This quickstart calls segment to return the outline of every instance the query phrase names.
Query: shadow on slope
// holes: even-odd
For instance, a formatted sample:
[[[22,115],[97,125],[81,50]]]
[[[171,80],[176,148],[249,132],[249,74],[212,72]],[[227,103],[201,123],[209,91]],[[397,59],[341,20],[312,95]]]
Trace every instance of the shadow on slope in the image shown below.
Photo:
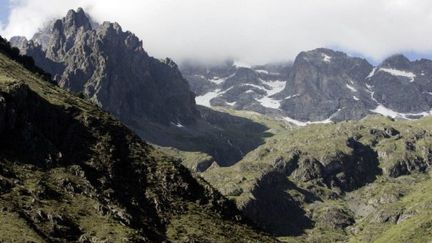
[[[203,152],[210,155],[222,166],[229,166],[234,164],[242,158],[246,154],[264,143],[264,138],[271,136],[267,131],[268,127],[245,118],[235,116],[203,107],[198,107],[202,117],[193,125],[184,126],[177,124],[171,124],[171,126],[164,126],[150,122],[143,124],[129,124],[130,127],[145,140],[149,142],[160,146],[173,147],[180,150],[195,152]]]
[[[258,225],[268,232],[276,236],[287,236],[285,235],[297,236],[303,234],[305,229],[309,229],[313,227],[313,221],[306,216],[306,212],[303,210],[302,205],[293,198],[287,191],[290,190],[294,190],[303,195],[306,201],[313,201],[318,200],[314,195],[298,187],[292,182],[288,178],[284,173],[274,171],[265,175],[258,183],[258,184],[252,192],[254,199],[247,202],[242,211]]]
[[[118,224],[127,227],[135,233],[130,235],[127,241],[134,242],[160,242],[166,240],[166,231],[173,215],[181,219],[191,214],[207,215],[209,221],[222,220],[216,225],[224,225],[229,222],[237,222],[242,228],[245,222],[233,203],[224,198],[204,182],[195,180],[187,169],[177,164],[170,158],[164,156],[142,141],[119,122],[100,110],[74,97],[59,98],[63,94],[47,89],[40,91],[54,100],[47,100],[21,82],[13,82],[0,87],[0,179],[10,181],[27,180],[22,178],[34,178],[35,188],[22,186],[24,182],[15,182],[23,188],[16,194],[2,195],[1,199],[12,204],[7,210],[16,211],[27,223],[39,237],[49,242],[66,241],[78,241],[90,233],[78,219],[90,218],[94,215],[112,215],[110,226]],[[71,203],[77,202],[79,198],[97,202],[98,208],[87,208],[77,214]],[[69,178],[77,178],[88,182],[76,184]],[[198,240],[201,236],[194,236],[188,231],[182,233]],[[53,220],[45,220],[45,215],[52,216]],[[59,179],[54,179],[50,176],[57,173]],[[32,204],[26,203],[34,197]],[[250,230],[250,234],[259,235]],[[238,231],[239,235],[246,233]]]

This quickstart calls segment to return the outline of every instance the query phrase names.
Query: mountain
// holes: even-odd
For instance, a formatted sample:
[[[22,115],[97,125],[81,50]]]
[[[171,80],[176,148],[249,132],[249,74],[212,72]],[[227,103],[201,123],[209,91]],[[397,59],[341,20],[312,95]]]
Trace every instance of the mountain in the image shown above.
[[[13,37],[10,41],[12,45],[20,49],[21,53],[34,57],[36,64],[53,75],[53,79],[60,87],[86,98],[112,114],[148,142],[162,146],[168,146],[188,151],[201,151],[209,154],[221,165],[231,164],[238,160],[246,153],[260,144],[266,128],[258,124],[254,124],[242,118],[236,118],[222,113],[197,107],[194,100],[194,95],[190,90],[188,83],[183,77],[175,63],[171,59],[158,60],[148,55],[139,39],[129,31],[123,31],[119,24],[107,22],[99,24],[92,20],[80,7],[77,11],[71,9],[64,18],[53,21],[27,41],[24,37]],[[239,127],[249,129],[253,136],[245,136]]]
[[[306,127],[283,127],[283,121],[278,122],[267,117],[245,113],[244,116],[266,124],[274,135],[268,138],[264,144],[246,155],[241,161],[230,167],[221,167],[213,166],[199,174],[229,198],[235,200],[239,208],[257,224],[283,241],[296,242],[428,242],[431,237],[432,212],[430,205],[432,198],[428,192],[432,182],[431,172],[432,144],[432,117],[427,117],[412,121],[391,119],[376,115],[367,117],[359,121],[346,121],[333,124],[313,124]]]
[[[197,95],[196,103],[207,106],[222,106],[229,107],[239,110],[250,110],[282,119],[300,125],[304,125],[315,122],[326,123],[333,121],[357,120],[373,113],[378,113],[396,118],[417,118],[430,114],[432,107],[431,92],[432,86],[431,81],[432,61],[424,59],[412,61],[401,55],[395,55],[385,60],[379,65],[375,67],[362,58],[351,57],[344,53],[323,48],[300,53],[292,64],[288,64],[276,66],[270,65],[246,67],[242,66],[235,66],[232,62],[221,65],[202,67],[188,63],[181,65],[181,71],[188,80],[193,90]]]
[[[271,96],[281,91],[284,87],[290,68],[289,64],[272,65],[252,67],[237,64],[231,61],[228,61],[219,65],[209,66],[208,65],[196,64],[192,62],[182,64],[180,68],[182,73],[189,82],[192,90],[197,95],[196,100],[197,104],[208,107],[217,106],[221,106],[243,110],[250,110],[259,112],[265,114],[275,113],[277,103],[272,100]]]
[[[16,63],[2,53],[16,53],[1,38],[0,54],[0,242],[155,242],[170,241],[229,242],[250,241],[271,242],[275,240],[251,228],[234,205],[201,179],[193,177],[187,169],[180,165],[179,161],[166,155],[147,144],[117,120],[90,102],[81,99],[42,79],[35,66]]]
[[[64,18],[57,20],[36,35],[28,42],[19,37],[11,38],[12,45],[19,47],[22,53],[34,57],[37,65],[53,75],[53,79],[62,87],[76,93],[82,92],[84,96],[127,123],[139,123],[150,120],[165,124],[175,123],[192,124],[199,115],[194,105],[194,96],[189,90],[187,82],[183,79],[174,62],[169,59],[161,61],[149,56],[142,47],[142,42],[132,33],[123,31],[119,24],[106,22],[99,25],[94,24],[81,8],[76,11],[70,10]]]

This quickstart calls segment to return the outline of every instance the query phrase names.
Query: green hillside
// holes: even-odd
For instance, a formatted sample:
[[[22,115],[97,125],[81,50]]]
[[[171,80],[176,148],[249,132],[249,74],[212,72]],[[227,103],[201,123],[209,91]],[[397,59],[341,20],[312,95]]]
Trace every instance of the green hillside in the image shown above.
[[[270,242],[274,240],[251,227],[232,203],[201,179],[196,179],[175,159],[164,154],[145,143],[119,122],[92,104],[68,93],[44,80],[4,55],[0,55],[0,242],[158,242],[165,241],[234,242],[244,241],[255,242]]]

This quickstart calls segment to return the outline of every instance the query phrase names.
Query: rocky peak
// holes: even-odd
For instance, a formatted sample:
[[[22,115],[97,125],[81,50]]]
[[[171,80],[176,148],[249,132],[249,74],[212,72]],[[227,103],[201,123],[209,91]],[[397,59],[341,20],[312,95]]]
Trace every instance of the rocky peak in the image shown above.
[[[63,18],[63,24],[65,28],[72,28],[77,29],[83,26],[84,30],[89,30],[92,28],[90,19],[87,15],[82,8],[78,8],[77,11],[73,10],[74,9],[69,10],[65,18]]]
[[[105,22],[101,25],[93,24],[90,18],[80,7],[77,11],[71,9],[64,18],[56,20],[47,28],[36,34],[24,49],[35,58],[36,64],[52,73],[56,82],[62,87],[73,92],[82,93],[88,98],[123,121],[128,124],[139,124],[149,120],[166,125],[176,123],[188,124],[193,123],[199,114],[193,101],[193,95],[174,62],[169,60],[163,62],[149,56],[143,49],[141,40],[131,32],[122,30],[121,26],[117,23]],[[42,47],[32,46],[30,42],[41,43]],[[15,43],[20,44],[21,40],[15,37]]]
[[[392,68],[404,70],[409,70],[411,65],[411,61],[408,58],[401,54],[397,54],[399,55],[394,55],[384,60],[380,66],[381,67],[388,68]]]

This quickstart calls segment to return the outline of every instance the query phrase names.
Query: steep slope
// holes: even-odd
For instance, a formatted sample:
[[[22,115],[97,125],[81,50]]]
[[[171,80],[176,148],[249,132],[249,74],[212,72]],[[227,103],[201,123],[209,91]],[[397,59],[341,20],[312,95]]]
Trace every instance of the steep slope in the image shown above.
[[[206,242],[225,241],[237,242],[241,240],[268,242],[274,241],[249,227],[231,202],[226,199],[202,180],[196,179],[176,160],[161,153],[141,140],[122,124],[94,105],[70,94],[60,88],[41,79],[0,53],[0,235],[0,242],[97,242],[101,241],[124,242],[160,242],[164,240],[179,241],[202,241]]]
[[[296,58],[292,65],[273,66],[269,65],[250,67],[236,67],[232,65],[221,65],[204,69],[190,64],[180,67],[191,85],[193,91],[197,94],[196,103],[208,106],[220,106],[243,110],[253,111],[279,118],[300,125],[306,125],[312,123],[328,123],[332,121],[357,120],[373,113],[378,113],[397,118],[417,118],[431,114],[432,104],[431,95],[432,83],[432,68],[430,60],[423,59],[415,61],[410,61],[402,55],[397,55],[389,58],[375,68],[364,59],[349,56],[345,53],[323,48],[319,48],[311,51],[301,52]]]
[[[76,11],[70,10],[64,18],[55,21],[42,32],[37,33],[29,43],[17,37],[11,40],[12,44],[18,46],[23,53],[34,57],[37,65],[53,75],[54,80],[62,87],[73,92],[82,92],[88,98],[123,121],[130,123],[140,123],[149,119],[165,124],[175,123],[192,124],[198,116],[195,106],[193,94],[189,90],[187,82],[183,79],[174,62],[168,59],[160,61],[149,56],[142,47],[142,43],[136,36],[129,32],[124,32],[117,23],[104,22],[100,25],[94,25],[81,8]]]
[[[274,97],[281,100],[281,109],[291,118],[302,121],[319,121],[329,119],[335,120],[356,119],[364,117],[375,105],[366,91],[364,80],[373,68],[366,60],[358,58],[352,58],[341,52],[337,52],[327,49],[317,49],[312,51],[299,53],[293,65],[289,78],[283,91]]]
[[[379,104],[378,110],[386,110],[390,113],[401,113],[400,116],[405,117],[418,117],[428,113],[432,108],[432,61],[424,59],[411,62],[405,57],[401,55],[396,55],[387,59],[381,64],[375,68],[373,72],[366,80],[371,90],[371,95]]]
[[[319,124],[301,128],[287,128],[283,123],[271,120],[258,114],[244,116],[267,124],[275,136],[267,138],[266,143],[248,154],[238,163],[230,167],[220,167],[213,165],[200,175],[208,181],[228,197],[234,199],[241,210],[263,228],[289,242],[352,242],[404,242],[408,240],[424,242],[432,236],[432,212],[429,206],[432,201],[427,189],[432,181],[430,174],[432,143],[432,118],[424,118],[414,121],[398,121],[378,116],[369,117],[360,121],[352,121],[333,124]]]
[[[12,37],[11,44],[19,48],[22,53],[32,56],[37,64],[53,75],[54,80],[63,88],[86,98],[112,114],[148,142],[162,146],[169,146],[188,151],[201,151],[209,154],[222,165],[229,165],[239,160],[244,154],[262,143],[261,137],[266,128],[258,124],[253,124],[244,119],[238,119],[208,110],[202,110],[200,114],[194,100],[194,94],[189,90],[189,86],[172,60],[166,59],[161,61],[149,56],[144,50],[141,41],[132,33],[123,31],[118,23],[105,22],[100,25],[94,22],[82,9],[68,11],[66,17],[54,21],[39,32],[29,41],[22,37]],[[239,130],[232,131],[226,121],[233,121],[240,127],[251,130],[252,136],[246,136]]]

